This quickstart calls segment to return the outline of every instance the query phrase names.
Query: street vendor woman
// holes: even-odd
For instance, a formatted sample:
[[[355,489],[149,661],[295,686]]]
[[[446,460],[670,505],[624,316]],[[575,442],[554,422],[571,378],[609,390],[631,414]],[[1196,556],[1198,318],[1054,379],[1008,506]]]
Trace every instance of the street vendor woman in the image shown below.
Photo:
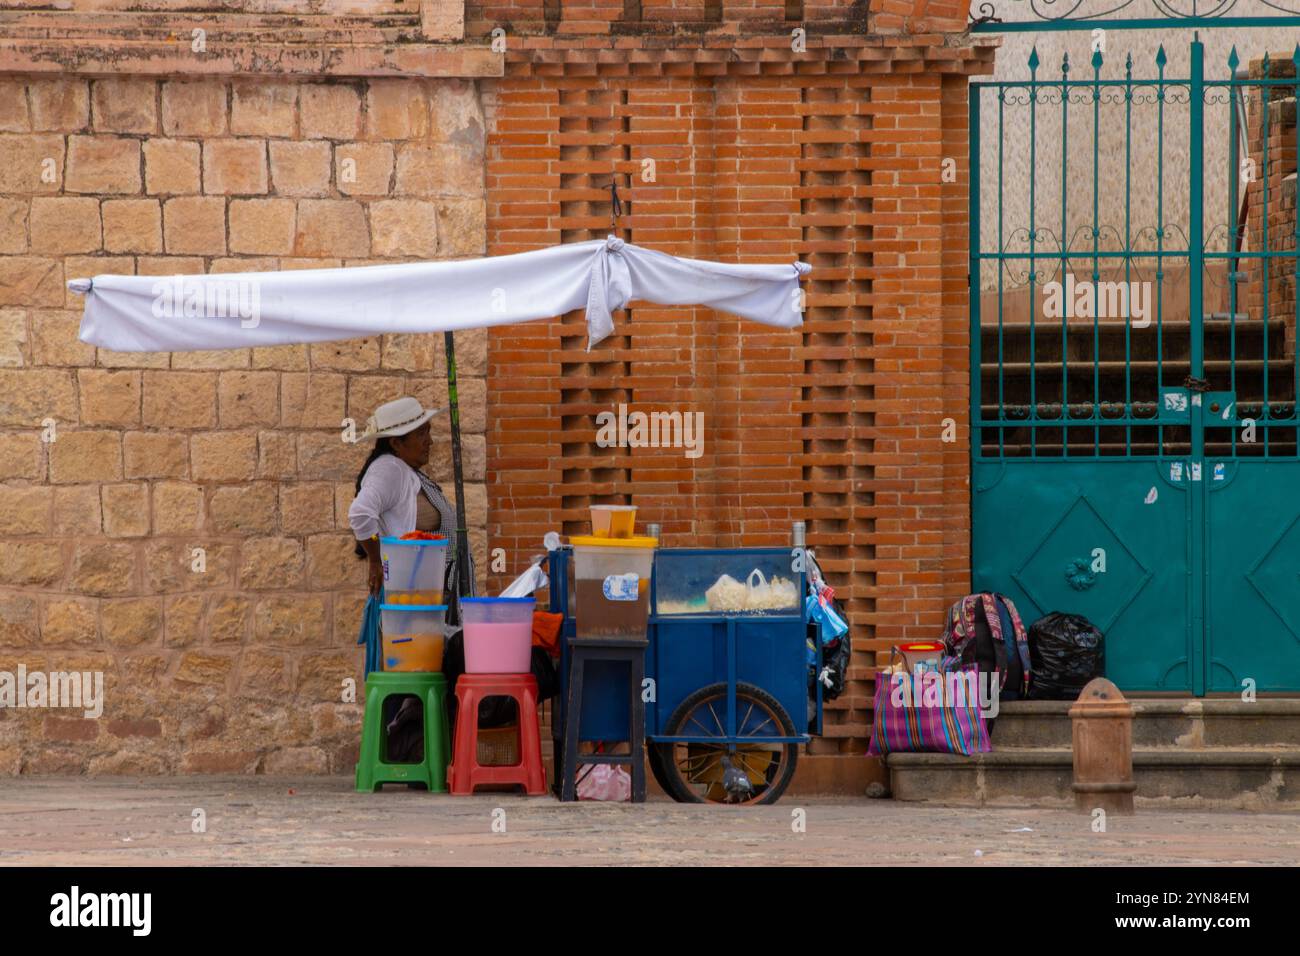
[[[368,585],[371,594],[378,595],[384,585],[379,537],[400,537],[413,531],[438,532],[453,538],[457,527],[456,512],[436,483],[420,470],[429,462],[432,442],[430,420],[438,410],[426,411],[414,397],[403,397],[378,407],[369,419],[359,440],[374,438],[375,444],[356,478],[356,495],[347,516],[357,542],[357,554],[368,559]],[[449,578],[453,569],[448,561]]]
[[[349,523],[358,542],[356,552],[368,560],[368,587],[372,596],[378,597],[384,586],[380,537],[401,537],[415,531],[438,532],[450,538],[456,534],[457,515],[437,484],[420,470],[429,462],[432,442],[430,420],[437,411],[426,411],[414,397],[403,397],[379,406],[368,420],[360,439],[374,438],[375,444],[357,476],[354,501],[349,509]],[[423,724],[416,698],[410,697],[385,712],[390,760],[415,763],[423,752]],[[453,625],[459,622],[456,588],[444,588],[448,610],[445,620]],[[448,561],[446,581],[456,581],[455,558]]]

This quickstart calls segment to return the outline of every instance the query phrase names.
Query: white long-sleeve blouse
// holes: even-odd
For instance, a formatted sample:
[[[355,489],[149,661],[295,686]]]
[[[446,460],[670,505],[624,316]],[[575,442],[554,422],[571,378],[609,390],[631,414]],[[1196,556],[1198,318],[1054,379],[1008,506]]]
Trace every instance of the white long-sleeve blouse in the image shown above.
[[[375,535],[397,537],[416,530],[417,500],[421,486],[417,472],[396,456],[383,454],[371,464],[364,475],[360,489],[348,511],[349,523],[357,540],[365,540]]]

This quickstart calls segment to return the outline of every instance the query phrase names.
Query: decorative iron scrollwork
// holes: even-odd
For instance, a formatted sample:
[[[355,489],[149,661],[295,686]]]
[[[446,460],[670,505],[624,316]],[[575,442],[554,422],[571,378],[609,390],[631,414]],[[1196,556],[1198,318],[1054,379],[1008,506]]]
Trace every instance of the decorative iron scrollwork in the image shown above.
[[[1236,20],[1247,20],[1252,18],[1230,16],[1237,8],[1238,0],[1118,0],[1021,0],[1003,0],[1007,5],[1003,10],[1026,11],[1029,15],[1008,21],[997,15],[1000,11],[991,0],[984,0],[968,10],[969,26],[1036,21],[1049,25],[1088,23],[1099,26],[1120,25],[1124,20],[1110,21],[1104,20],[1123,11],[1137,12],[1149,7],[1150,19],[1203,21],[1222,20],[1227,25]],[[1296,0],[1286,3],[1275,0],[1257,0],[1262,7],[1293,17],[1300,17],[1300,2]]]
[[[968,11],[968,15],[970,19],[970,25],[974,26],[989,23],[1000,23],[1004,21],[995,15],[995,10],[991,2],[981,2],[978,7],[979,17],[974,16],[973,12]]]

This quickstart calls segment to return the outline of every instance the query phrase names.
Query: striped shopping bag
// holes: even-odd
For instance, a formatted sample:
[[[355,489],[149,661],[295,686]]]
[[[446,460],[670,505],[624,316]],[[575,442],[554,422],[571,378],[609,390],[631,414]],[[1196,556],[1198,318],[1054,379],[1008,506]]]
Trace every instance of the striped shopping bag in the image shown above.
[[[931,752],[967,755],[988,752],[992,749],[980,703],[978,664],[943,669],[923,668],[916,673],[878,673],[874,705],[874,725],[868,753],[876,757],[892,752]]]

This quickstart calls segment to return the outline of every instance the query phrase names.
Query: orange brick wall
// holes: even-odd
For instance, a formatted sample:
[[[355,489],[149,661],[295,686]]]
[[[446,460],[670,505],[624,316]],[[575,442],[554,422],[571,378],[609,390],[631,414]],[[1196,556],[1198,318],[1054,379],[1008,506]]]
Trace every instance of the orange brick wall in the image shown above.
[[[1247,218],[1244,248],[1258,251],[1266,246],[1272,252],[1288,253],[1295,248],[1297,151],[1294,88],[1246,86],[1247,103],[1246,142],[1247,154],[1254,164],[1254,177],[1247,185]],[[1237,259],[1235,267],[1246,279],[1239,288],[1238,313],[1281,322],[1285,331],[1286,355],[1293,357],[1296,337],[1296,273],[1293,260],[1278,255],[1267,262],[1267,299],[1265,293],[1265,269],[1260,259]],[[1272,54],[1266,67],[1261,58],[1248,64],[1251,80],[1293,78],[1297,69],[1287,53]],[[1250,358],[1260,358],[1258,346]]]
[[[943,356],[942,414],[939,433],[942,438],[942,418],[952,417],[957,426],[955,441],[941,444],[943,476],[942,489],[944,504],[940,512],[943,563],[941,586],[930,585],[924,595],[928,602],[922,623],[927,631],[941,626],[943,609],[969,589],[970,541],[969,457],[970,453],[969,408],[969,381],[970,353],[967,269],[969,260],[968,153],[969,145],[967,79],[949,75],[942,80],[940,107],[943,158],[951,158],[956,165],[954,181],[940,184],[942,253],[941,300]],[[933,438],[935,425],[930,421],[928,435]]]
[[[903,638],[934,637],[946,603],[969,588],[966,417],[965,81],[989,62],[981,52],[950,47],[939,53],[932,37],[820,39],[803,55],[791,53],[787,36],[751,39],[755,52],[718,61],[678,44],[656,60],[606,59],[556,43],[508,59],[507,77],[484,88],[488,136],[488,242],[493,255],[604,236],[609,232],[608,181],[616,174],[625,206],[620,235],[639,244],[703,259],[812,263],[803,329],[776,330],[704,310],[634,307],[617,319],[615,335],[588,353],[582,316],[491,331],[489,339],[489,548],[505,548],[509,567],[498,582],[518,572],[549,530],[580,534],[594,502],[634,502],[640,523],[659,522],[670,547],[787,544],[791,521],[801,520],[854,625],[855,657],[851,688],[828,708],[826,735],[812,751],[859,753],[866,747],[875,654]],[[595,415],[623,403],[632,409],[705,412],[705,454],[691,461],[679,449],[601,448],[595,442]],[[939,440],[944,416],[961,424],[958,443]],[[940,184],[942,159],[958,159],[958,182]],[[655,181],[640,180],[645,160],[655,161]]]

